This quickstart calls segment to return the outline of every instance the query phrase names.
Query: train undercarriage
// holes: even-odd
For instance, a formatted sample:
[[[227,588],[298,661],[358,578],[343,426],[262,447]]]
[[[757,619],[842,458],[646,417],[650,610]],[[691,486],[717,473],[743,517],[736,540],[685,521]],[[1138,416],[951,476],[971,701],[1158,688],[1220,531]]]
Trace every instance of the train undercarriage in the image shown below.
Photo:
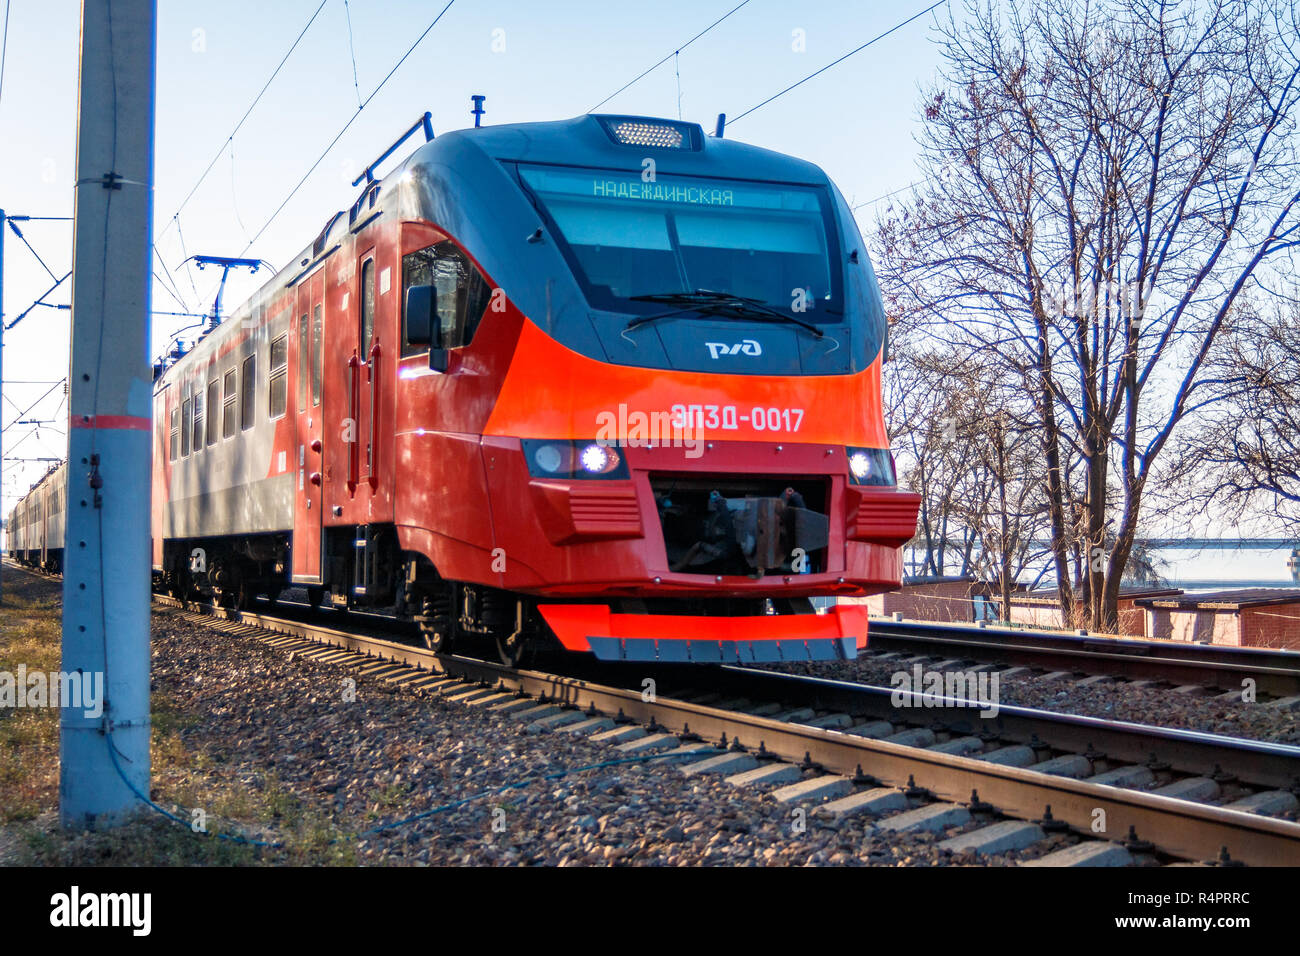
[[[399,551],[393,526],[327,529],[323,578],[320,584],[295,584],[289,577],[291,538],[286,534],[174,540],[165,543],[163,570],[155,573],[155,588],[180,600],[207,600],[228,609],[249,610],[260,597],[273,606],[286,590],[302,587],[312,609],[327,606],[344,613],[358,609],[386,613],[416,624],[424,644],[436,652],[498,658],[514,667],[545,641],[545,628],[533,599],[491,587],[444,580],[422,554]]]
[[[425,555],[401,549],[392,524],[325,529],[321,583],[296,583],[291,579],[292,537],[287,533],[170,540],[164,543],[162,571],[155,574],[155,588],[180,600],[204,600],[229,609],[250,610],[260,597],[273,606],[287,589],[302,588],[312,609],[327,606],[338,612],[372,611],[414,623],[424,644],[433,651],[494,659],[516,667],[542,650],[561,646],[544,614],[546,600],[477,583],[446,580]],[[791,572],[788,553],[798,541],[816,563],[825,548],[825,516],[806,510],[801,496],[789,492],[771,508],[731,507],[716,495],[700,495],[696,532],[686,532],[686,497],[678,488],[676,502],[660,501],[661,510],[673,510],[664,523],[676,528],[669,540],[683,565],[697,563],[716,573],[728,562],[751,578],[767,569],[778,575]],[[806,597],[625,597],[565,598],[564,606],[593,605],[625,618],[744,618],[814,614],[813,603]]]

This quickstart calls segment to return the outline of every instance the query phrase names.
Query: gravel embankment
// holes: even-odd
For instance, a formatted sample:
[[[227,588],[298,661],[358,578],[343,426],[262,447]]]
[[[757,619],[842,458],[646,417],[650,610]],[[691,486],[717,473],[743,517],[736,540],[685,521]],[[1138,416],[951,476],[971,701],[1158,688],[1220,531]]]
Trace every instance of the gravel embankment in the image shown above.
[[[341,700],[348,669],[304,660],[292,661],[269,647],[162,615],[154,617],[154,678],[156,690],[184,697],[186,713],[202,717],[180,733],[184,742],[216,776],[255,790],[273,784],[342,832],[355,833],[533,776],[618,759],[610,748],[562,733],[529,734],[518,722],[483,709],[423,696],[365,677],[357,678],[355,702]],[[646,763],[605,768],[527,786],[355,842],[357,862],[457,864],[823,864],[927,865],[945,862],[935,844],[943,837],[874,835],[867,819],[830,828],[808,812],[804,833],[795,832],[790,810],[718,779],[687,780],[672,766]]]
[[[209,629],[164,612],[153,618],[154,799],[186,819],[203,809],[209,830],[284,843],[283,848],[259,849],[204,838],[154,816],[108,835],[59,833],[53,821],[57,795],[46,790],[45,806],[0,825],[4,862],[93,864],[262,863],[424,864],[853,865],[922,866],[958,862],[936,845],[956,832],[899,835],[877,831],[865,816],[830,825],[810,811],[798,815],[755,790],[737,788],[717,778],[689,779],[664,763],[608,766],[554,780],[535,780],[539,776],[619,758],[612,748],[559,732],[535,735],[507,716],[403,689],[342,667],[289,656],[255,640]],[[526,785],[377,834],[362,831],[529,778]],[[1059,836],[1023,855],[1036,857],[1071,840]],[[979,863],[1003,866],[1021,857],[1005,853]],[[344,700],[349,679],[355,680],[355,700]]]

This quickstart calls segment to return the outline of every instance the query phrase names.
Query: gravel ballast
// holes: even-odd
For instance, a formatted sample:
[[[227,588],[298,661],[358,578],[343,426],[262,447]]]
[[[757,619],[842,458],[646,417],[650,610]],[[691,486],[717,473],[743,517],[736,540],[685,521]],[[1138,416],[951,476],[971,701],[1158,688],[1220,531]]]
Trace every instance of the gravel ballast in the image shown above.
[[[198,625],[170,611],[159,611],[152,624],[153,799],[187,821],[201,815],[208,830],[283,845],[260,849],[211,839],[149,812],[143,822],[115,831],[115,843],[97,834],[62,834],[54,824],[53,801],[40,816],[0,824],[1,862],[121,863],[196,862],[524,865],[878,865],[1011,864],[1075,842],[1068,836],[989,858],[954,857],[938,843],[990,821],[986,818],[934,833],[891,833],[879,830],[865,814],[830,823],[810,805],[784,807],[765,795],[772,787],[738,787],[713,774],[686,777],[671,763],[609,765],[549,781],[537,777],[625,758],[610,747],[564,732],[532,733],[520,722],[490,710],[403,688],[343,666],[290,655],[256,639]],[[373,834],[364,831],[523,781],[524,785]],[[166,859],[152,858],[147,848],[166,837]]]
[[[222,776],[256,790],[269,778],[344,832],[353,834],[533,777],[624,758],[613,749],[567,733],[529,733],[522,723],[484,708],[419,694],[342,667],[286,656],[259,643],[157,613],[154,628],[154,686],[186,695],[187,708],[204,718],[181,733],[186,745],[206,757]],[[868,818],[826,826],[806,806],[800,815],[765,798],[759,789],[738,788],[714,776],[687,778],[672,764],[645,763],[603,767],[553,780],[536,782],[355,841],[357,862],[455,864],[838,864],[933,865],[949,859],[936,846],[945,835],[876,835]],[[354,679],[355,701],[342,699]]]

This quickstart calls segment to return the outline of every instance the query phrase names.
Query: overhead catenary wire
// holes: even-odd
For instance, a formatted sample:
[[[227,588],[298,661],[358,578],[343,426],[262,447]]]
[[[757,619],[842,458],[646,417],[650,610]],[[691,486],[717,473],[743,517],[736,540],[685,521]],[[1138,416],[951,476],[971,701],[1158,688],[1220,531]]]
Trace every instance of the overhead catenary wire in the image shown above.
[[[730,126],[774,101],[819,75],[831,69],[840,63],[862,51],[937,8],[946,4],[949,0],[940,0],[903,21],[883,33],[841,56],[817,70],[732,118],[727,121]]]
[[[351,60],[354,83],[354,89],[360,106],[362,100],[359,88],[353,33],[350,17],[350,12],[348,0],[343,0],[343,2],[348,33],[349,49]]]
[[[26,247],[36,259],[49,276],[57,282],[58,278],[45,261],[34,248],[17,226],[13,218],[7,218],[6,223],[10,229]]]
[[[257,231],[241,252],[241,255],[252,247],[276,219],[298,191],[370,103],[386,85],[392,77],[429,34],[456,1],[449,0],[446,4],[373,90],[361,103],[338,132],[271,215]]]
[[[302,40],[329,0],[321,0],[290,46],[247,108],[167,222],[153,240],[154,251],[162,261],[157,244],[174,225],[181,234],[179,217],[227,149],[231,149],[233,191],[233,139],[245,123]],[[199,294],[190,270],[186,271],[197,300]],[[185,310],[194,307],[177,299]],[[184,241],[181,237],[182,253],[188,261],[188,256],[184,252]],[[178,293],[172,280],[173,294]]]
[[[906,185],[852,206],[852,211],[856,211],[861,208],[874,204],[902,193],[921,185],[921,181],[916,181]]]
[[[176,219],[177,233],[181,248],[181,253],[185,262],[188,262],[191,258],[187,249],[179,219]],[[199,305],[202,304],[201,297],[194,279],[192,270],[187,268],[186,275]]]
[[[7,56],[7,37],[10,7],[10,0],[6,0],[3,28],[3,38],[0,42],[0,102],[2,102],[3,96],[3,86],[5,67]]]
[[[183,309],[189,309],[194,308],[184,300],[171,274],[172,270],[168,267],[160,252],[155,245],[153,249],[155,256],[164,270],[161,275],[154,269],[154,276],[163,286],[164,290]]]
[[[750,2],[750,0],[743,0],[738,4],[687,41],[627,83],[590,108],[586,112],[591,113],[635,84],[694,43]]]
[[[247,239],[248,233],[239,211],[236,186],[235,161],[234,145],[233,141],[229,144],[231,200],[231,208],[236,222]]]
[[[228,146],[247,120],[329,0],[322,0],[255,97],[224,141],[203,172],[177,208],[155,240],[162,238],[174,223],[178,226],[177,218],[195,194],[217,163]]]
[[[18,324],[34,309],[39,306],[48,305],[44,301],[45,297],[54,291],[65,281],[72,276],[71,269],[61,278],[57,279],[53,285],[48,289],[26,309],[17,316],[10,322],[3,326],[3,331],[8,331],[13,328]]]
[[[0,433],[6,432],[17,423],[19,419],[30,413],[33,409],[49,396],[52,392],[66,381],[66,377],[56,382],[45,392],[18,415],[16,419],[11,420],[9,424],[0,429]]]
[[[188,309],[189,305],[177,297],[173,291],[168,287],[162,276],[155,270],[153,273],[154,278],[163,284],[164,291],[183,309]],[[154,313],[157,314],[165,314],[163,313]]]

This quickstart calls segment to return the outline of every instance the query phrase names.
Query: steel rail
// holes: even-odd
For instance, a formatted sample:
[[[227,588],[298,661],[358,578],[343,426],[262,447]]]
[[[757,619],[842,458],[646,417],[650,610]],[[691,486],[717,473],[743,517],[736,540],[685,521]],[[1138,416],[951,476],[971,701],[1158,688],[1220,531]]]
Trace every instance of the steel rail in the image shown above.
[[[1281,698],[1300,694],[1300,652],[1193,644],[1179,645],[1171,642],[944,625],[925,622],[870,621],[869,646],[874,651],[924,653],[986,661],[994,661],[1138,679],[1165,680],[1180,684],[1196,684],[1225,690],[1242,691],[1245,678],[1253,679],[1257,691]]]
[[[1300,747],[1282,744],[1007,705],[992,707],[967,700],[827,679],[726,666],[712,682],[712,688],[726,694],[754,693],[786,703],[929,727],[933,730],[1053,749],[1122,764],[1163,763],[1176,772],[1225,780],[1231,777],[1260,788],[1300,789]]]

